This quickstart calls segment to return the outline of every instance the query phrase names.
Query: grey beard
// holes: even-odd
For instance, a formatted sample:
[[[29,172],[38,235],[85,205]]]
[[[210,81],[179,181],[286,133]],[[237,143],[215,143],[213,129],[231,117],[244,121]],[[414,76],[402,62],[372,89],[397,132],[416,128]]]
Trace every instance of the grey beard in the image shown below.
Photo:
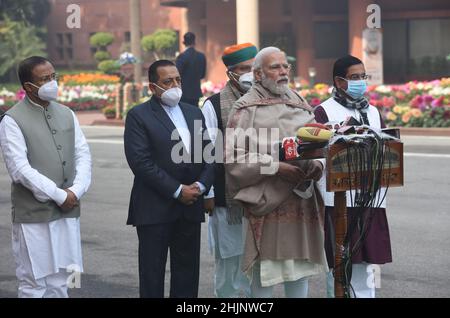
[[[273,80],[267,77],[263,74],[261,81],[261,85],[267,89],[273,94],[277,95],[281,95],[285,94],[288,90],[289,89],[288,84],[278,84]]]

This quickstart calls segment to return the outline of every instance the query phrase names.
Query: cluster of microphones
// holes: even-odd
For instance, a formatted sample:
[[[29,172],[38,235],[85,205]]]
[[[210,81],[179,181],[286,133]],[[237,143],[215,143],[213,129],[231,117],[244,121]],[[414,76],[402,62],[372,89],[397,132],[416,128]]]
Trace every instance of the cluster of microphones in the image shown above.
[[[279,143],[279,157],[280,161],[302,160],[307,159],[326,158],[326,149],[333,136],[338,135],[366,135],[369,133],[374,133],[373,129],[366,125],[363,125],[353,117],[349,117],[341,123],[326,123],[328,124],[312,123],[306,124],[297,131],[296,136],[286,137]],[[379,130],[380,135],[390,138],[400,138],[400,133],[398,129],[387,128]]]
[[[280,151],[279,150],[280,161],[286,161],[308,159],[322,158],[325,157],[324,151],[327,146],[329,141],[334,134],[333,130],[326,125],[315,123],[309,123],[297,130],[296,136],[290,137],[286,137],[279,143]]]

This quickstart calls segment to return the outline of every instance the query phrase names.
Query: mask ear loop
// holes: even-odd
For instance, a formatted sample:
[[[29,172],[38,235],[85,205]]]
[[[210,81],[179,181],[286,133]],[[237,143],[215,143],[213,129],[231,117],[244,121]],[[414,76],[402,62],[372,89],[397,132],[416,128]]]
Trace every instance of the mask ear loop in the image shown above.
[[[40,89],[41,86],[38,86],[31,82],[27,82],[24,84],[28,84],[27,83],[32,85],[33,86],[38,89]]]
[[[161,87],[157,84],[155,83],[150,83],[154,85],[163,91],[164,92],[168,90]]]
[[[233,80],[237,83],[239,83],[239,78],[237,78],[237,74],[229,70],[227,72],[232,79]]]

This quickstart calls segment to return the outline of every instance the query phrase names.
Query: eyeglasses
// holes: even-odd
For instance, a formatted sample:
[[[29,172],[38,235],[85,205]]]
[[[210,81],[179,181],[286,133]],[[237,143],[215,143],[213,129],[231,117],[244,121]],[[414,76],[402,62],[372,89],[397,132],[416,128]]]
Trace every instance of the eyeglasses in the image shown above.
[[[58,81],[59,77],[59,74],[57,73],[53,73],[47,76],[42,77],[38,79],[38,83],[46,83],[51,81],[54,80]]]
[[[364,73],[360,74],[353,74],[349,76],[348,75],[348,79],[353,80],[366,80],[371,78],[371,76]]]
[[[177,77],[175,78],[168,78],[164,80],[161,81],[161,82],[164,86],[169,87],[173,86],[174,83],[178,84],[176,85],[181,85],[181,77]]]
[[[269,66],[269,70],[275,72],[279,72],[283,69],[282,68],[286,70],[286,71],[290,71],[292,66],[290,65],[292,64],[274,64]]]

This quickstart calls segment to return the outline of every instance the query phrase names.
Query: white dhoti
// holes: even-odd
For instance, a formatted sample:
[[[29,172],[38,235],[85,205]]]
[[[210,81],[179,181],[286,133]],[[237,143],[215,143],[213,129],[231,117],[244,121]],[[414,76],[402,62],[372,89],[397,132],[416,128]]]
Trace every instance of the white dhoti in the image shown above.
[[[247,278],[241,269],[241,260],[243,252],[243,224],[236,224],[230,225],[227,221],[227,209],[224,207],[215,207],[212,215],[209,219],[208,228],[208,233],[210,252],[215,254],[215,296],[219,298],[229,298],[240,297],[242,292],[244,296],[249,296],[250,290],[249,283]]]
[[[12,227],[12,247],[16,265],[16,275],[19,281],[18,298],[47,298],[68,297],[67,290],[67,281],[72,271],[83,272],[79,218],[64,218],[46,223],[39,223],[25,224],[15,223]]]

